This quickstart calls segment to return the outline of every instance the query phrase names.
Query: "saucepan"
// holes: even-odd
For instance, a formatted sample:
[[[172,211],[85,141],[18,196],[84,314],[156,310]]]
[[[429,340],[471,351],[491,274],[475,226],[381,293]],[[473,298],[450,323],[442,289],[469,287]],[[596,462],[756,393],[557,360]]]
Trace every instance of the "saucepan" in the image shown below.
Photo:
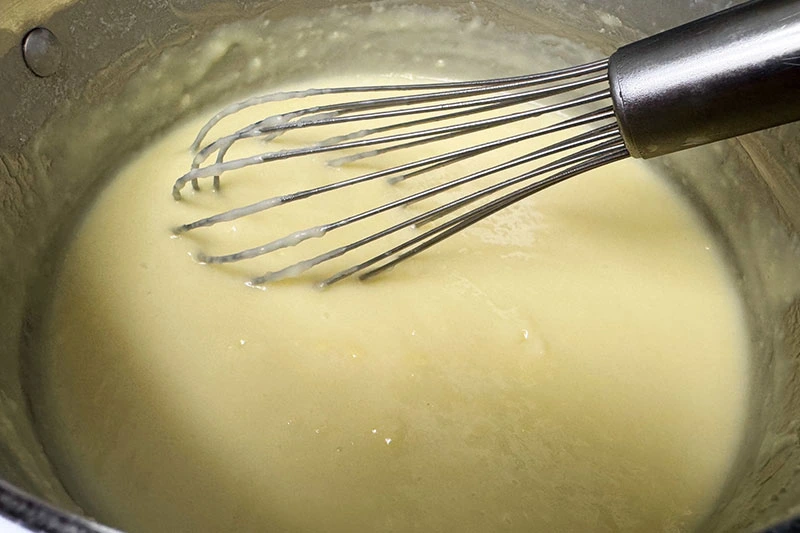
[[[247,93],[270,79],[286,79],[303,74],[303,61],[268,61],[258,72],[247,67],[247,47],[231,47],[201,79],[179,84],[147,75],[148,69],[169,57],[191,57],[197,43],[224,24],[257,17],[276,21],[301,14],[311,16],[345,3],[355,9],[390,8],[425,1],[287,0],[0,0],[0,525],[15,523],[40,532],[105,530],[85,514],[86,502],[72,500],[46,453],[30,407],[33,393],[26,370],[42,309],[49,297],[41,281],[52,270],[54,253],[78,213],[112,170],[163,129],[232,92]],[[745,305],[751,345],[751,390],[747,430],[729,479],[702,531],[760,531],[800,515],[800,195],[800,123],[667,157],[660,164],[720,235]],[[626,43],[729,6],[728,0],[477,0],[470,2],[427,2],[473,19],[477,18],[503,32],[540,32],[570,39],[604,56]],[[171,59],[174,76],[191,78],[182,61]],[[334,43],[308,42],[309,53]],[[368,66],[373,60],[366,51],[357,60]]]

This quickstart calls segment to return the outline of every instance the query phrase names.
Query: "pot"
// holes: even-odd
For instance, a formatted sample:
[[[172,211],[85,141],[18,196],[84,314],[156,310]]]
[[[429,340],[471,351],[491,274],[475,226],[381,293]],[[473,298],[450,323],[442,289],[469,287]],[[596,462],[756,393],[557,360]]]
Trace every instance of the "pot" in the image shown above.
[[[183,84],[157,83],[153,71],[169,71],[190,80],[180,61],[220,25],[258,16],[277,21],[300,14],[312,16],[345,2],[355,9],[372,9],[370,2],[315,0],[149,0],[143,3],[120,0],[42,0],[23,2],[0,0],[0,191],[0,515],[38,531],[101,531],[106,529],[84,518],[81,506],[68,495],[47,456],[34,426],[26,364],[36,343],[36,330],[48,297],[47,280],[53,271],[59,243],[104,176],[117,167],[126,157],[172,123],[232,92],[246,93],[272,79],[289,79],[303,74],[302,62],[275,61],[254,72],[241,68],[247,59],[247,46],[228,49],[218,67],[208,66],[202,79]],[[722,241],[746,306],[752,354],[748,429],[730,479],[703,531],[758,531],[800,513],[800,350],[800,132],[799,123],[663,158],[657,163],[701,212]],[[632,0],[565,2],[558,0],[484,0],[466,3],[452,0],[430,3],[490,22],[505,32],[545,32],[579,42],[602,56],[629,42],[723,8],[728,1],[675,0],[671,2]],[[310,55],[327,53],[319,43],[309,42]],[[389,9],[405,3],[399,0],[381,3]],[[713,181],[705,176],[704,169],[715,169]]]

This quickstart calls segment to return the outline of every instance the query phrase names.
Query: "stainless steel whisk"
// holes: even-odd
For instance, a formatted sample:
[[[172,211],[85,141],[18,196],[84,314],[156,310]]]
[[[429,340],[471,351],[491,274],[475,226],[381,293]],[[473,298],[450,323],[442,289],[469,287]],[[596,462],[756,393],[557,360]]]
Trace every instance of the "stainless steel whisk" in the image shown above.
[[[556,132],[580,128],[582,132],[529,153],[328,224],[302,229],[256,248],[216,257],[198,253],[197,260],[204,263],[225,263],[249,259],[314,238],[322,237],[330,231],[521,165],[537,162],[535,167],[516,176],[485,187],[361,239],[251,280],[250,284],[259,285],[297,275],[313,267],[407,227],[438,221],[437,225],[372,258],[344,270],[319,283],[322,288],[359,272],[363,280],[411,257],[492,214],[564,180],[627,157],[650,158],[790,122],[800,120],[800,0],[754,0],[623,47],[606,59],[546,73],[475,81],[321,89],[281,93],[251,98],[223,109],[202,128],[192,147],[197,153],[190,171],[174,182],[173,195],[177,201],[188,182],[199,191],[198,179],[213,177],[213,188],[220,187],[220,176],[229,171],[266,162],[338,150],[362,150],[333,161],[337,165],[547,114],[572,110],[574,117],[531,131],[413,161],[330,184],[270,198],[177,227],[176,234],[232,220],[284,204],[380,178],[400,181],[498,148]],[[388,90],[402,95],[376,96],[341,103],[303,108],[264,119],[201,147],[208,132],[223,118],[245,108],[266,102],[328,94],[369,94]],[[239,140],[260,136],[268,141],[292,129],[394,118],[394,122],[327,139],[303,148],[271,151],[249,157],[225,160],[228,150]],[[541,107],[530,107],[487,118],[474,115],[537,101]],[[214,163],[202,165],[216,153]]]

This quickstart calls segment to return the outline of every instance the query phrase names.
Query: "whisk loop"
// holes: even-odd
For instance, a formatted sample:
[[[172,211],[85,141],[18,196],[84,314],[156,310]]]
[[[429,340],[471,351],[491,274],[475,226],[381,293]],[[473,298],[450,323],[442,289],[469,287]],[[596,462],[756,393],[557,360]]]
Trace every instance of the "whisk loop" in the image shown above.
[[[395,184],[510,145],[562,131],[580,130],[566,139],[395,200],[328,223],[298,230],[261,246],[225,255],[198,255],[206,263],[225,263],[253,258],[327,234],[342,227],[429,198],[494,175],[500,180],[338,248],[250,280],[256,285],[298,275],[311,268],[408,227],[436,225],[370,259],[331,276],[319,284],[325,287],[357,273],[363,280],[384,271],[506,207],[559,182],[626,157],[650,158],[800,120],[800,68],[798,64],[800,25],[796,1],[752,0],[622,47],[607,59],[545,73],[463,82],[328,88],[285,92],[251,98],[223,109],[201,129],[192,147],[197,153],[188,172],[176,180],[171,194],[178,200],[187,183],[199,191],[199,180],[211,177],[214,189],[219,188],[222,174],[233,179],[233,170],[268,162],[345,150],[328,164],[343,165],[409,148],[428,145],[548,114],[564,112],[570,118],[520,134],[404,162],[337,182],[276,196],[182,225],[174,230],[178,234],[247,216],[282,205],[382,178]],[[208,143],[205,139],[219,121],[246,108],[268,102],[345,94],[356,95],[353,101],[306,107],[265,118]],[[228,159],[231,148],[244,139],[273,140],[291,130],[362,123],[360,129],[320,140],[304,147],[270,151],[246,157]],[[523,165],[531,165],[512,178],[495,174]]]
[[[564,131],[581,129],[570,137],[503,162],[433,186],[336,221],[298,230],[263,245],[225,255],[197,254],[196,259],[204,263],[227,263],[250,259],[323,236],[335,230],[394,209],[400,208],[516,167],[531,164],[538,165],[519,174],[484,187],[350,243],[250,280],[250,285],[261,285],[302,274],[310,269],[405,228],[439,224],[370,259],[339,272],[318,284],[323,288],[359,272],[362,280],[373,276],[413,256],[505,207],[573,176],[629,156],[616,122],[608,85],[608,60],[599,61],[547,73],[475,81],[316,89],[286,92],[251,98],[223,109],[201,129],[191,148],[197,151],[190,170],[175,182],[172,195],[178,200],[187,183],[199,190],[199,180],[212,177],[214,189],[220,187],[220,177],[240,168],[279,160],[345,150],[349,153],[328,162],[333,165],[345,165],[362,159],[534,118],[571,110],[572,117],[519,134],[418,159],[321,186],[275,196],[175,227],[176,235],[244,217],[285,204],[382,178],[393,184],[510,145]],[[263,119],[204,145],[207,136],[219,121],[248,107],[277,101],[325,95],[392,92],[400,94],[303,108]],[[269,151],[248,157],[225,159],[231,148],[241,140],[255,138],[271,141],[290,130],[373,121],[381,119],[401,119],[390,123],[373,124],[342,135],[326,138],[304,147]],[[506,112],[502,109],[537,102]],[[493,112],[488,118],[475,115]]]

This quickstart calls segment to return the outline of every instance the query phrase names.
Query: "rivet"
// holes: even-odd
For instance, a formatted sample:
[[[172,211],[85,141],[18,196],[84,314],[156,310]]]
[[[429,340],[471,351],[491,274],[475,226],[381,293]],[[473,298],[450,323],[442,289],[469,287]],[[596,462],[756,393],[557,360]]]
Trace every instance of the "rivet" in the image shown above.
[[[22,50],[23,58],[28,68],[36,75],[40,77],[47,77],[52,75],[57,72],[62,62],[63,52],[62,46],[56,36],[47,28],[37,27],[27,33],[22,42]]]

